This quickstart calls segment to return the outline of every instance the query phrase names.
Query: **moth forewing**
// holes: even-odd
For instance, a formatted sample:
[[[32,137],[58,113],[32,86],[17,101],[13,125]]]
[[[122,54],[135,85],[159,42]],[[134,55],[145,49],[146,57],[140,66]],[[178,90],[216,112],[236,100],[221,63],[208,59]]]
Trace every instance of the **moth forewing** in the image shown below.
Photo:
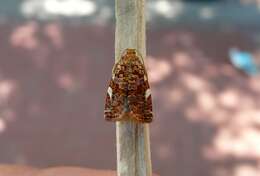
[[[145,93],[145,99],[148,99],[149,96],[151,96],[151,92],[150,88],[148,88]]]
[[[107,92],[110,98],[111,101],[112,98],[112,94],[113,92],[111,87],[108,87],[108,88]]]
[[[111,121],[115,121],[122,120],[127,118],[131,118],[136,121],[143,123],[148,123],[152,121],[152,112],[151,89],[150,91],[147,75],[142,57],[138,55],[136,49],[126,49],[122,56],[114,66],[112,73],[112,78],[110,82],[109,87],[107,91],[107,98],[105,108],[105,116],[107,120]]]

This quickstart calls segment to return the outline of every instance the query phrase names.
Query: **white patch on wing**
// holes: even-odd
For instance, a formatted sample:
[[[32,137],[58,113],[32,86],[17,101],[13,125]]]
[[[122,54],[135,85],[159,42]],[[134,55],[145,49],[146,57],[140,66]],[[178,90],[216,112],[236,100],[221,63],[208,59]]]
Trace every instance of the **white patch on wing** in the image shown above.
[[[147,99],[151,94],[151,90],[149,89],[147,89],[145,93],[145,98]]]
[[[148,80],[146,75],[144,75],[144,81],[147,81]]]
[[[107,91],[107,92],[109,95],[110,99],[112,99],[112,88],[110,86]]]

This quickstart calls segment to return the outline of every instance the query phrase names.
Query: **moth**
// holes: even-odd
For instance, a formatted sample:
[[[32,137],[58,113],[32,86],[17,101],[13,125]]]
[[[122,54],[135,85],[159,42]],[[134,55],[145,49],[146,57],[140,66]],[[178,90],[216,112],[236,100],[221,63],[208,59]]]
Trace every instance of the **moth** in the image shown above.
[[[143,61],[135,49],[126,49],[119,60],[114,66],[112,72],[112,77],[110,81],[106,96],[105,108],[104,112],[104,116],[107,121],[119,121],[129,119],[142,123],[149,123],[153,121],[152,104],[151,91],[149,86],[147,73]]]

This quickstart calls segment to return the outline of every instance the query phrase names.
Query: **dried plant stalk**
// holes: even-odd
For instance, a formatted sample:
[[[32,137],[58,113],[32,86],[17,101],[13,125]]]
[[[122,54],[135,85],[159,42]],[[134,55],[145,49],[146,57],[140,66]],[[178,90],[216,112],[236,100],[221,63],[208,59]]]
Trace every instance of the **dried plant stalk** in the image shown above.
[[[149,130],[149,124],[145,124],[137,123],[133,121],[122,121],[116,122],[117,144],[117,170],[118,176],[152,176],[151,157],[150,151]],[[146,57],[146,49],[145,42],[146,38],[145,33],[145,0],[116,0],[115,4],[116,6],[116,21],[115,58],[119,59],[122,52],[127,48],[134,48],[142,55],[142,59]]]

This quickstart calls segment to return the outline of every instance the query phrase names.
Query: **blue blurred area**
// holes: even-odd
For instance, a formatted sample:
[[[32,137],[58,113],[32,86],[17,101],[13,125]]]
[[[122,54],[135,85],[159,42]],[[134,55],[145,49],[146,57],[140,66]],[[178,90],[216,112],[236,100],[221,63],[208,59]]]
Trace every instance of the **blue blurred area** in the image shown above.
[[[232,48],[230,51],[230,59],[233,65],[239,69],[243,70],[246,73],[253,76],[259,74],[259,68],[254,61],[254,58],[251,53],[243,51],[239,51],[238,49]]]

